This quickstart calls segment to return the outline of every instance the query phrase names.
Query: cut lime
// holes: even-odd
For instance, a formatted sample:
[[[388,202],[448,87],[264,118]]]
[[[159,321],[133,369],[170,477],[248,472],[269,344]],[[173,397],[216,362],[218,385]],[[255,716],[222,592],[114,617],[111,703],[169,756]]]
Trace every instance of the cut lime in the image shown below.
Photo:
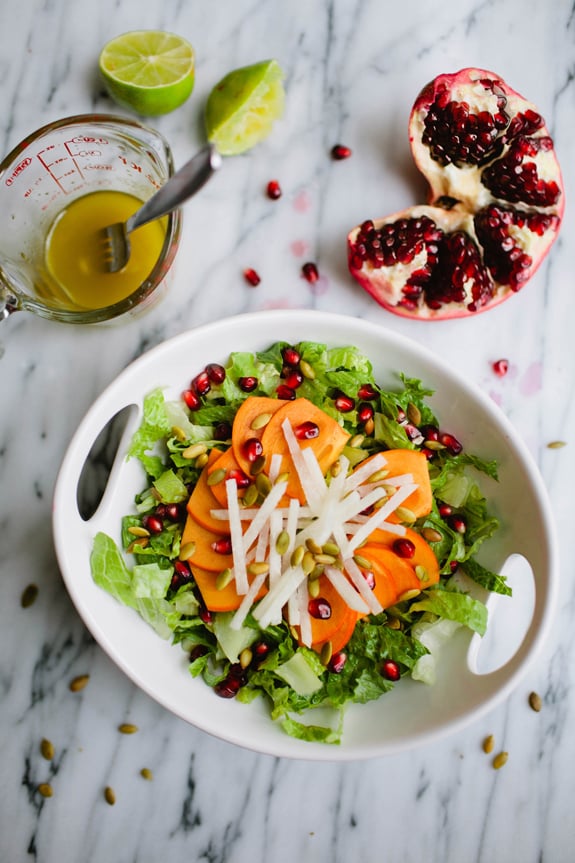
[[[207,101],[205,119],[208,139],[214,143],[221,154],[230,155],[241,153],[251,148],[268,136],[276,119],[282,115],[284,106],[283,72],[276,60],[269,60],[235,70],[223,78],[212,90]]]
[[[128,32],[113,39],[104,46],[99,58],[99,69],[109,94],[117,103],[142,115],[158,115],[173,111],[187,100],[193,89],[195,72],[193,47],[180,36],[168,32],[149,30]]]

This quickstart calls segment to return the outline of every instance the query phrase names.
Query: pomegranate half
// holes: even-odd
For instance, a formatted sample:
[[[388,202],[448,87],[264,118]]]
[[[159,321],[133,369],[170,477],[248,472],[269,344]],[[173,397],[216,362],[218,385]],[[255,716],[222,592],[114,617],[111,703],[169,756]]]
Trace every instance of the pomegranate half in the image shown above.
[[[430,185],[429,205],[415,206],[382,219],[365,221],[348,234],[348,263],[351,274],[382,306],[397,314],[408,317],[438,319],[468,316],[489,309],[517,292],[535,272],[557,236],[564,210],[564,192],[560,168],[549,132],[538,110],[494,73],[470,67],[456,73],[439,75],[420,92],[411,112],[408,135],[415,162]]]

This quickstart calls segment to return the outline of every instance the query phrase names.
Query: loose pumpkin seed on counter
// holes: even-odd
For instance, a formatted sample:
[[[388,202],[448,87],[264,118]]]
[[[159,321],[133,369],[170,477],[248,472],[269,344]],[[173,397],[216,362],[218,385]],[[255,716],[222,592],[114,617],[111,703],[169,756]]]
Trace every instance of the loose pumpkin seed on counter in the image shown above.
[[[123,723],[118,726],[120,733],[128,735],[136,733],[139,729],[137,725],[130,723]]]
[[[41,783],[37,786],[37,790],[41,795],[41,796],[45,798],[49,798],[53,796],[53,789],[51,784],[47,782]]]
[[[55,752],[54,746],[52,742],[45,738],[42,738],[40,745],[40,751],[43,758],[49,761],[53,759]]]
[[[529,705],[534,712],[539,712],[542,707],[542,700],[541,696],[537,693],[533,691],[530,694],[528,699]]]
[[[36,600],[39,592],[39,587],[35,584],[29,584],[23,591],[21,597],[21,607],[26,608],[30,607]]]
[[[500,751],[494,758],[492,762],[493,768],[497,770],[503,767],[507,763],[508,759],[508,751]]]
[[[114,790],[110,786],[106,786],[104,790],[104,798],[107,803],[111,806],[115,805],[116,801],[116,796]]]
[[[88,683],[91,675],[85,674],[74,677],[69,684],[70,691],[74,692],[78,692],[84,689]]]

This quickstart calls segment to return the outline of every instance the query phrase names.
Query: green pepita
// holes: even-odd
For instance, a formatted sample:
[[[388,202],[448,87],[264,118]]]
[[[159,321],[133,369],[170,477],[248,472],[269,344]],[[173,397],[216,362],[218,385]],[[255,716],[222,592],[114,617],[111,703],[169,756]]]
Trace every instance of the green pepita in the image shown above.
[[[293,551],[291,556],[290,563],[292,567],[296,567],[301,565],[305,552],[305,547],[302,545],[298,545]]]
[[[308,581],[308,593],[311,598],[317,598],[320,593],[320,585],[318,579],[313,579]]]
[[[397,598],[397,602],[404,602],[412,599],[419,595],[421,591],[415,588],[413,589],[409,589],[405,591]]]
[[[372,569],[372,565],[370,561],[362,556],[357,554],[353,556],[353,561],[361,568],[368,571]]]
[[[428,542],[438,542],[442,540],[442,536],[441,532],[433,528],[426,527],[422,529],[421,533],[424,539]]]
[[[407,523],[413,523],[416,521],[416,517],[415,513],[411,510],[405,507],[399,506],[395,511],[396,514],[400,521]]]
[[[257,488],[255,484],[250,484],[246,489],[244,495],[242,499],[242,505],[245,507],[252,507],[256,503],[259,493]]]
[[[313,554],[309,551],[305,551],[301,563],[302,568],[305,574],[308,575],[311,573],[316,565],[316,561]]]
[[[50,783],[40,783],[37,787],[38,792],[45,798],[49,798],[53,796],[53,789]]]
[[[348,445],[352,448],[360,448],[365,440],[365,434],[358,434],[349,439]]]
[[[335,556],[327,554],[321,552],[314,555],[315,561],[318,564],[326,566],[333,566],[336,560]]]
[[[335,557],[339,556],[340,550],[339,546],[335,542],[329,541],[322,546],[323,553],[331,555]]]
[[[215,584],[217,590],[222,590],[231,582],[233,575],[231,568],[227,568],[218,573],[216,577]]]
[[[184,450],[181,453],[184,458],[188,460],[197,459],[197,457],[203,455],[207,453],[207,446],[203,443],[196,443],[191,445]]]
[[[376,483],[380,482],[384,479],[389,475],[389,470],[384,468],[377,470],[372,474],[368,477],[367,482],[370,483]]]
[[[275,545],[276,552],[281,555],[285,554],[288,549],[290,541],[290,536],[286,530],[282,530],[278,535]]]
[[[49,761],[53,759],[55,753],[54,746],[50,740],[43,738],[40,745],[40,750],[42,757]]]
[[[173,435],[178,441],[183,442],[187,439],[186,433],[181,427],[177,426],[173,426],[171,430]]]
[[[250,470],[250,476],[258,476],[262,472],[264,468],[266,463],[266,459],[264,454],[257,456],[251,465]]]
[[[415,573],[420,582],[426,583],[429,579],[429,574],[427,570],[424,566],[420,565],[415,565]]]
[[[196,550],[196,544],[193,540],[189,542],[180,547],[179,558],[182,561],[186,561],[190,559],[194,554]]]
[[[328,640],[322,646],[320,653],[320,660],[323,665],[326,666],[328,665],[332,657],[333,653],[333,649],[332,642]]]
[[[263,495],[263,496],[267,496],[271,490],[272,486],[271,482],[268,476],[260,472],[255,479],[255,485],[259,493]]]
[[[244,669],[248,667],[251,664],[253,656],[252,650],[248,646],[240,652],[239,657],[240,666]]]
[[[221,482],[225,479],[226,471],[222,468],[214,470],[211,474],[208,475],[207,482],[208,485],[211,486],[215,485]]]
[[[253,430],[259,430],[265,427],[269,422],[272,416],[272,413],[261,413],[254,418],[251,424],[250,428]]]
[[[195,461],[195,467],[199,469],[204,468],[207,464],[209,460],[209,456],[207,452],[205,452],[197,457]]]
[[[314,380],[316,376],[315,371],[308,361],[302,359],[300,362],[299,367],[302,374],[306,379],[310,380]]]
[[[139,730],[137,725],[130,723],[123,723],[118,726],[120,733],[128,735],[136,733]]]
[[[151,532],[144,527],[136,525],[132,525],[127,529],[130,534],[137,537],[149,537]]]
[[[422,418],[421,413],[418,407],[413,403],[409,403],[407,407],[407,416],[409,420],[413,425],[418,426],[421,422]]]
[[[107,803],[112,806],[116,803],[116,798],[115,793],[111,787],[107,786],[104,790],[104,798]]]
[[[254,576],[266,574],[269,572],[269,563],[265,561],[257,561],[250,563],[247,567],[247,573]]]
[[[312,538],[308,538],[305,543],[306,544],[306,548],[314,554],[322,554],[322,547]]]
[[[35,584],[29,584],[23,591],[21,597],[21,607],[26,608],[30,607],[35,601],[37,597],[39,592],[39,587]]]

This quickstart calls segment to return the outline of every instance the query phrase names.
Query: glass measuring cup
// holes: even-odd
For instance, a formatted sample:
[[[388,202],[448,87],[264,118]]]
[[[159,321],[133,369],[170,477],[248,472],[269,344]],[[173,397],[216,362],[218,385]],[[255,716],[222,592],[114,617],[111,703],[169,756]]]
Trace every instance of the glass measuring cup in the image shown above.
[[[72,116],[44,126],[27,137],[8,154],[0,165],[0,320],[15,311],[26,310],[48,319],[69,323],[84,324],[101,322],[148,307],[158,294],[175,257],[181,232],[181,214],[178,209],[165,217],[165,233],[159,257],[146,278],[124,299],[96,308],[83,308],[65,296],[55,283],[46,264],[46,240],[56,217],[76,199],[97,191],[124,192],[144,202],[175,172],[170,146],[159,133],[133,120],[102,114]]]

